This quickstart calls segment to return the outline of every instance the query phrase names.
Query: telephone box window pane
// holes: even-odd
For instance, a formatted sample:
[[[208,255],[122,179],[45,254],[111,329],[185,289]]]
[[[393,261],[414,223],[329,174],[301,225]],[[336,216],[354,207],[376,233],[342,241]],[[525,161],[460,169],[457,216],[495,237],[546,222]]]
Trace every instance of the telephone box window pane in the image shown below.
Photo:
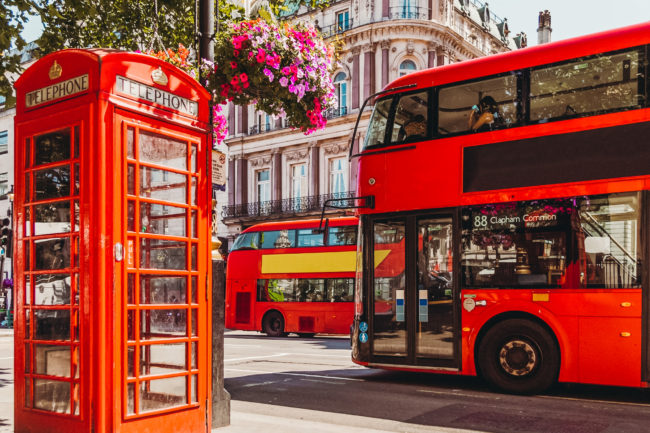
[[[135,375],[135,347],[130,345],[127,349],[127,376],[130,377],[134,377]]]
[[[191,212],[191,232],[192,230],[191,237],[193,238],[197,238],[198,236],[198,230],[197,223],[198,225],[197,211],[193,210]]]
[[[139,160],[142,162],[151,163],[177,169],[187,170],[187,162],[188,142],[180,140],[149,131],[140,130],[139,137]]]
[[[73,141],[74,149],[74,158],[78,158],[79,156],[79,152],[80,134],[80,130],[79,126],[75,126],[74,129],[74,143]]]
[[[187,296],[186,277],[156,276],[141,275],[140,278],[141,293],[140,304],[187,304]]]
[[[70,341],[70,310],[34,310],[34,340]]]
[[[196,342],[192,342],[191,345],[191,369],[195,370],[198,368],[197,364],[198,356],[198,343]]]
[[[25,203],[27,203],[31,202],[31,198],[30,179],[30,173],[26,173],[25,176],[25,191],[24,189],[25,198],[24,196]],[[26,235],[30,235],[28,234],[26,233]]]
[[[73,373],[72,375],[75,379],[79,379],[79,363],[80,359],[79,354],[79,346],[73,346],[72,351],[72,369]]]
[[[26,139],[25,144],[25,168],[29,168],[31,165],[31,141],[30,139]]]
[[[187,243],[174,241],[157,239],[145,239],[141,239],[140,258],[141,267],[151,269],[170,269],[183,270],[187,269]]]
[[[71,274],[39,274],[34,276],[35,293],[34,302],[35,305],[70,305],[71,281]]]
[[[79,169],[79,164],[77,163],[75,164],[74,165],[74,190],[73,194],[78,196],[79,192],[79,184],[80,186],[79,179],[80,174]]]
[[[191,247],[191,270],[196,271],[197,269],[197,259],[198,247],[196,244],[192,244]]]
[[[191,402],[194,403],[198,403],[198,375],[192,375],[191,378],[192,379],[191,384]]]
[[[140,196],[165,201],[183,203],[187,203],[187,176],[185,175],[158,169],[147,167],[140,167]]]
[[[70,147],[71,145],[70,128],[66,128],[61,130],[35,137],[34,156],[34,165],[36,166],[70,159]]]
[[[70,201],[66,200],[66,201],[55,202],[33,206],[34,210],[34,235],[40,235],[58,233],[67,233],[71,231],[70,218]]]
[[[28,374],[31,372],[31,345],[28,343],[24,345],[25,347],[25,359],[24,357],[25,363],[25,373]]]
[[[127,131],[127,158],[135,159],[134,146],[134,128],[128,126]]]
[[[127,415],[131,415],[135,414],[135,383],[128,383],[127,386]]]
[[[127,339],[131,341],[135,341],[135,331],[136,327],[135,322],[135,312],[134,310],[131,310],[127,311]]]
[[[197,305],[198,301],[198,293],[197,295],[198,287],[198,281],[197,277],[193,276],[191,277],[191,281],[192,303]]]
[[[73,231],[77,232],[79,231],[80,223],[80,213],[79,204],[78,200],[73,202],[74,220],[74,227]],[[76,260],[75,263],[77,263]]]
[[[74,309],[71,311],[72,321],[72,330],[71,335],[72,337],[72,341],[78,342],[80,338],[79,316],[79,312],[78,309]]]
[[[26,306],[31,304],[31,292],[30,277],[29,275],[25,275],[25,302]]]
[[[162,344],[144,345],[140,346],[140,358],[139,362],[140,368],[140,376],[170,374],[187,371],[186,362],[187,364],[186,343],[175,343],[173,344]]]
[[[25,407],[31,407],[32,403],[31,396],[31,382],[29,378],[28,377],[25,381]]]
[[[129,164],[127,168],[127,194],[131,195],[135,195],[135,167],[133,164]]]
[[[127,231],[131,231],[132,232],[136,231],[135,224],[135,202],[131,200],[129,200],[127,204],[128,209],[127,212]]]
[[[73,291],[73,304],[75,305],[79,305],[79,298],[80,294],[79,283],[79,274],[74,272],[73,277],[73,284],[74,282]]]
[[[190,156],[191,162],[191,171],[194,173],[198,172],[197,171],[197,146],[195,143],[191,143],[191,152]]]
[[[34,408],[57,413],[70,413],[71,383],[45,379],[34,379]]]
[[[27,340],[31,339],[31,309],[30,311],[29,309],[25,311],[25,337]]]
[[[162,309],[158,310],[141,310],[140,333],[140,340],[149,340],[162,338],[185,337],[187,334],[187,322],[186,318],[187,314],[187,309]]]
[[[140,400],[139,409],[141,413],[186,405],[188,396],[187,384],[187,380],[186,376],[179,376],[170,378],[147,381],[140,384]]]
[[[74,384],[73,387],[73,395],[74,415],[80,415],[80,385],[78,384]]]
[[[71,362],[71,352],[69,346],[34,344],[34,369],[35,374],[64,377],[70,377]]]
[[[34,242],[35,248],[35,263],[34,270],[49,270],[64,269],[70,267],[70,238],[56,238],[50,239],[38,240]]]
[[[129,273],[127,276],[127,303],[130,304],[134,304],[135,302],[135,274]]]
[[[198,191],[197,178],[193,177],[191,179],[191,190],[192,200],[191,204],[196,206],[198,201]]]
[[[197,326],[198,322],[198,310],[196,309],[192,309],[191,312],[191,336],[196,337],[198,334],[198,330]]]
[[[35,200],[42,200],[66,197],[70,195],[70,169],[69,165],[66,165],[58,167],[40,170],[34,172],[34,182],[35,186],[34,197]]]
[[[25,240],[24,245],[24,258],[25,270],[30,272],[31,268],[31,263],[30,246],[30,242]]]
[[[187,236],[187,214],[185,209],[171,206],[147,203],[141,203],[140,208],[141,232],[148,233],[183,237]]]

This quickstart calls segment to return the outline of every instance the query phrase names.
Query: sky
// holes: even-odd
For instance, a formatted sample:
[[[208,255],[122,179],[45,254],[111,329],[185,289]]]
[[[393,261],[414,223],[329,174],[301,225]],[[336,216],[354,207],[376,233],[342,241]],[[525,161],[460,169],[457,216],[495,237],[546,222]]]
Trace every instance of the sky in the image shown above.
[[[537,28],[539,11],[549,10],[551,14],[552,41],[574,37],[648,21],[650,21],[650,0],[491,0],[480,0],[488,3],[491,12],[502,18],[507,18],[510,31],[513,36],[522,31],[526,33],[529,45],[537,45]],[[28,23],[22,36],[28,41],[36,39],[42,31],[42,26],[39,19],[35,18]]]
[[[551,42],[639,23],[650,21],[650,0],[503,0],[480,0],[488,3],[490,12],[508,20],[508,26],[512,36],[522,32],[526,33],[529,46],[537,45],[537,30],[539,11],[548,10],[551,14]]]

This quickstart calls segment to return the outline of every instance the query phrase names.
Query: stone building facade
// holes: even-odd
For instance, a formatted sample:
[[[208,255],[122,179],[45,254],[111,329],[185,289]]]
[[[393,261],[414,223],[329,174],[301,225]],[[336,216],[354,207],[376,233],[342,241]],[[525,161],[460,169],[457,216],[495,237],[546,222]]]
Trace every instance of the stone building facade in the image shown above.
[[[283,121],[255,111],[252,107],[229,107],[230,132],[226,142],[228,157],[228,180],[226,191],[217,198],[220,209],[218,235],[226,248],[242,229],[263,221],[319,217],[325,199],[354,196],[356,181],[355,160],[348,162],[348,154],[355,122],[366,99],[400,76],[415,71],[502,52],[526,46],[526,34],[512,35],[506,20],[494,15],[488,4],[475,0],[333,0],[327,8],[320,10],[290,6],[285,18],[314,24],[327,40],[336,42],[338,46],[339,64],[333,75],[339,104],[328,114],[328,124],[325,129],[308,136],[286,127]],[[363,140],[372,107],[367,104],[362,114],[356,140]],[[344,211],[327,210],[329,216],[341,215]]]

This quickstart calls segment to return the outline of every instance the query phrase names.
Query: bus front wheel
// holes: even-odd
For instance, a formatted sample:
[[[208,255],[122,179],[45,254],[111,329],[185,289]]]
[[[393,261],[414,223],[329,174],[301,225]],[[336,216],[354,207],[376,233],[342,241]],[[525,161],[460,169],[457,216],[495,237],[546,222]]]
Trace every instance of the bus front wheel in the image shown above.
[[[540,325],[531,321],[523,319],[509,319],[498,323],[489,329],[481,341],[477,355],[479,369],[485,380],[498,389],[507,392],[517,394],[532,394],[544,391],[556,382],[558,375],[560,363],[559,351],[554,339],[547,330]]]
[[[270,337],[280,337],[285,335],[284,330],[284,320],[281,314],[277,311],[273,311],[266,314],[263,321],[262,327],[264,332]]]

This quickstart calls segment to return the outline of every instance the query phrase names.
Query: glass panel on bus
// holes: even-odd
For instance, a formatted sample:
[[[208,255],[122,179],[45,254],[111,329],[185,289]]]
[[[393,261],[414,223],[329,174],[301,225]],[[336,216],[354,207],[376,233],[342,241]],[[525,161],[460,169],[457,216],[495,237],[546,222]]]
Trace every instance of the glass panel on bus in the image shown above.
[[[235,240],[233,244],[232,251],[243,249],[258,249],[258,242],[259,232],[249,232],[247,233],[243,233],[238,236]]]
[[[259,241],[262,248],[286,248],[295,247],[296,243],[296,230],[279,230],[277,231],[273,231],[261,232]]]
[[[393,123],[390,142],[393,144],[397,143],[418,141],[426,139],[429,135],[428,118],[428,111],[429,91],[422,91],[422,92],[403,94],[398,101],[393,118]]]
[[[484,79],[479,81],[446,87],[439,90],[438,111],[438,134],[445,135],[466,132],[480,132],[514,126],[517,122],[517,77],[514,72],[510,75]]]
[[[587,287],[602,288],[641,288],[641,258],[639,254],[640,238],[640,220],[639,193],[625,193],[601,196],[583,197],[577,201],[577,208],[579,213],[581,230],[584,237],[584,254],[586,261],[586,272],[583,272],[584,282]]]
[[[453,359],[453,343],[454,339],[452,289],[452,265],[453,261],[452,252],[452,218],[437,218],[418,221],[418,253],[417,266],[418,312],[416,340],[416,355],[425,357],[448,358]]]
[[[642,63],[643,52],[639,48],[613,54],[606,54],[574,60],[559,65],[545,66],[533,69],[530,74],[530,121],[539,121],[633,108],[640,106],[643,102],[639,89],[644,80],[639,67]]]
[[[350,245],[356,245],[356,240],[357,226],[340,226],[338,227],[329,227],[328,232],[327,239],[327,243],[329,246]]]
[[[405,266],[405,223],[401,221],[378,222],[373,226],[374,237],[374,267],[373,290],[374,299],[373,334],[373,350],[375,355],[406,356],[407,348],[406,295]]]
[[[300,229],[296,231],[298,236],[297,246],[301,247],[324,246],[324,234],[316,229]]]
[[[573,201],[569,199],[548,199],[533,201],[482,205],[465,207],[462,211],[462,263],[463,287],[493,287],[508,288],[559,287],[565,282],[567,262],[567,240],[571,229],[572,219],[575,215]]]
[[[369,124],[363,148],[365,149],[378,146],[385,144],[387,123],[389,112],[393,101],[393,97],[389,97],[377,101]]]

